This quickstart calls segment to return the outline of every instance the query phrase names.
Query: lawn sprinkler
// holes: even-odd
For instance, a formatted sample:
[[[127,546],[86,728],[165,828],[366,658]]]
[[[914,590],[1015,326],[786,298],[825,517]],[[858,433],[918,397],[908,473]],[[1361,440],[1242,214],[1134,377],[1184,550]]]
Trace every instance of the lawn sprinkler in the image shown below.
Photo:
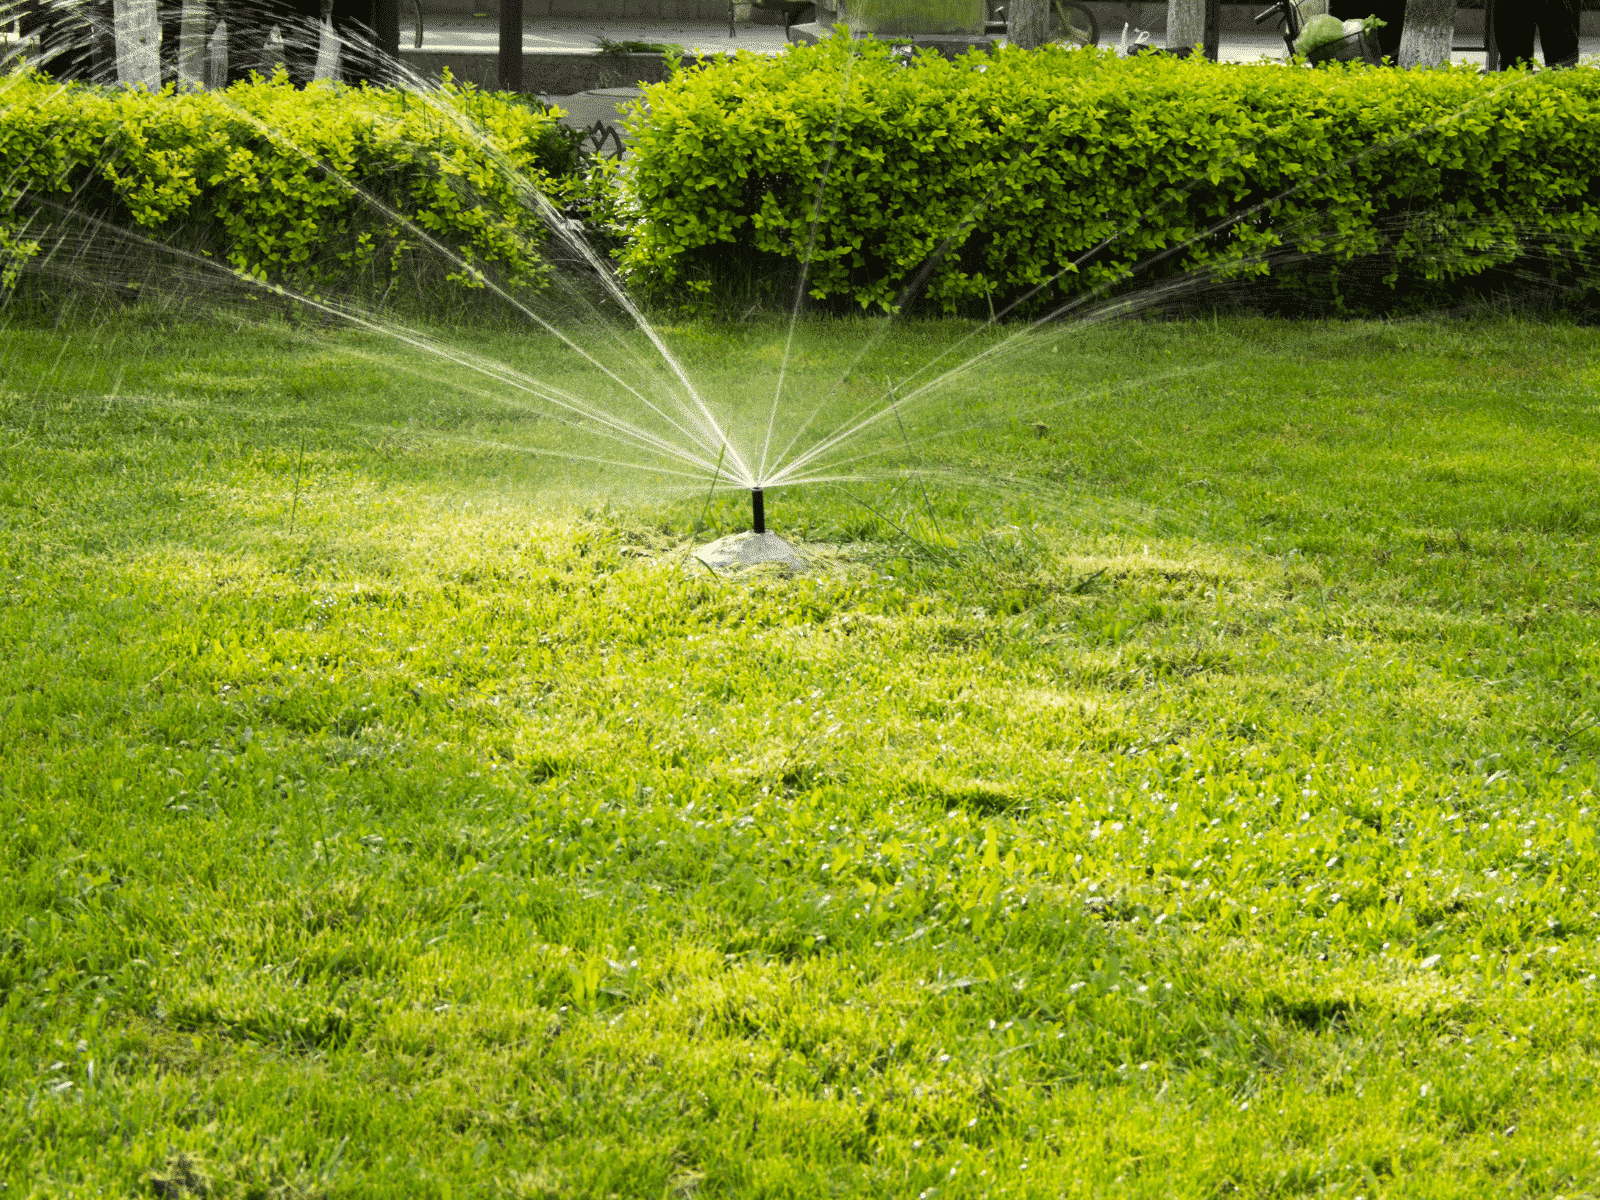
[[[805,572],[811,566],[796,548],[766,528],[764,487],[753,486],[749,489],[751,501],[751,529],[747,532],[732,534],[694,551],[694,557],[718,575],[744,568],[775,564],[791,573]]]

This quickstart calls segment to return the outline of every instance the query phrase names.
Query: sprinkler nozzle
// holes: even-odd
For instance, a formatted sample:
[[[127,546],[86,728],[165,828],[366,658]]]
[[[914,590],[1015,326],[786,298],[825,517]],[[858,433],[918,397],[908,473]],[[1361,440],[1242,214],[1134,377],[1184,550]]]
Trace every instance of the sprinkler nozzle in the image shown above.
[[[751,488],[752,512],[752,528],[754,533],[761,534],[766,532],[764,512],[764,502],[763,489],[759,487]]]

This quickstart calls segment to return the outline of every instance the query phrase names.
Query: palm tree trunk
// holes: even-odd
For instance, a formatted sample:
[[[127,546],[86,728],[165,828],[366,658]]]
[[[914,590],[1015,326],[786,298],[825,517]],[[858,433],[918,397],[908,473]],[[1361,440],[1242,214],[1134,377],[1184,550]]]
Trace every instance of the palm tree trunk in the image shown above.
[[[1010,0],[1007,10],[1007,37],[1009,42],[1024,48],[1035,48],[1048,41],[1049,17],[1050,13],[1049,0]]]
[[[152,91],[160,89],[160,28],[156,0],[114,0],[113,17],[116,48],[117,77],[120,83],[142,85]]]
[[[179,35],[178,70],[180,85],[186,87],[204,86],[207,49],[207,28],[208,8],[206,0],[182,0]]]
[[[1456,0],[1406,0],[1404,25],[1399,48],[1398,65],[1404,68],[1431,68],[1449,64],[1454,34]]]
[[[1205,27],[1206,7],[1205,0],[1168,0],[1167,13],[1166,48],[1170,50],[1176,50],[1204,42],[1206,31]]]

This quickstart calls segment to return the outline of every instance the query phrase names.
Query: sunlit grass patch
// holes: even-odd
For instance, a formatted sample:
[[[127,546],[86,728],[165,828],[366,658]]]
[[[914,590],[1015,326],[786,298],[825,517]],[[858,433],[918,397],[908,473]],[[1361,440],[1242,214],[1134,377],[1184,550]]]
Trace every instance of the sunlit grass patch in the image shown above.
[[[713,575],[686,552],[746,519],[743,496],[653,485],[547,453],[590,445],[395,367],[366,336],[152,321],[133,312],[91,329],[8,329],[0,372],[0,657],[6,672],[0,800],[0,1167],[16,1193],[674,1195],[1487,1194],[1581,1195],[1595,1187],[1596,751],[1600,750],[1595,423],[1577,399],[1597,368],[1587,330],[1515,323],[1314,326],[1237,322],[1105,327],[1013,360],[920,417],[859,481],[774,491],[768,514],[784,535],[830,545],[823,568],[805,577]],[[819,381],[851,361],[875,323],[817,321],[801,326],[801,358]],[[677,332],[720,371],[770,363],[773,330]],[[940,327],[925,324],[879,343],[885,362],[936,350]]]

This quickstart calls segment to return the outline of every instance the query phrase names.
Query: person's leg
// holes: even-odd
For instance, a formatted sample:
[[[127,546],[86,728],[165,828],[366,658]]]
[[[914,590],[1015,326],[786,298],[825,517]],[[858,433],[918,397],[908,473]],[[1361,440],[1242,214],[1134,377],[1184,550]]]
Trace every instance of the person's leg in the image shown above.
[[[1494,31],[1502,70],[1511,68],[1520,63],[1532,63],[1533,57],[1534,13],[1528,0],[1500,0],[1495,7]]]
[[[1578,45],[1580,0],[1536,0],[1534,7],[1544,61],[1547,67],[1575,67],[1578,61]]]

